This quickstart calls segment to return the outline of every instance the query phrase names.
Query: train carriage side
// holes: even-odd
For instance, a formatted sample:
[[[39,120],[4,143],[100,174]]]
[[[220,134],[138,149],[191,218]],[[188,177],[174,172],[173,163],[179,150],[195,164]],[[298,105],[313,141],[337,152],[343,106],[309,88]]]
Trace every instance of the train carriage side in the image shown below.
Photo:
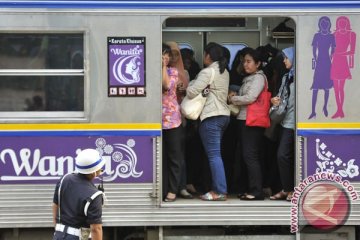
[[[341,184],[349,198],[349,209],[344,224],[350,227],[349,240],[357,226],[359,206],[356,199],[359,179],[357,152],[358,147],[359,111],[354,105],[357,94],[356,79],[359,74],[356,35],[360,29],[354,24],[360,16],[356,9],[344,15],[341,9],[327,12],[287,9],[241,11],[228,9],[213,9],[207,12],[194,8],[186,11],[163,9],[150,11],[142,9],[14,9],[10,8],[0,13],[0,85],[1,98],[0,127],[0,225],[1,229],[18,229],[25,231],[31,228],[52,229],[51,206],[54,185],[61,175],[74,169],[74,157],[79,149],[90,147],[97,148],[107,160],[104,182],[108,202],[104,208],[104,225],[107,230],[124,227],[219,226],[290,226],[292,203],[275,201],[245,202],[234,199],[224,202],[204,202],[198,199],[165,203],[161,201],[161,158],[161,41],[167,39],[172,31],[163,26],[168,18],[241,18],[259,21],[249,32],[258,34],[257,43],[253,43],[255,47],[269,43],[287,46],[292,44],[283,39],[267,36],[268,26],[274,27],[281,18],[290,17],[295,24],[297,113],[296,160],[296,171],[297,183],[319,172],[336,173],[342,177]],[[347,54],[345,60],[348,74],[343,80],[340,72],[327,88],[314,87],[314,74],[334,71],[329,67],[319,66],[313,58],[315,37],[322,25],[321,20],[325,15],[331,24],[328,32],[333,35],[346,33],[350,37],[336,44],[337,49],[342,47]],[[126,69],[131,57],[140,69],[136,80]],[[236,29],[223,28],[219,33],[236,32]],[[40,97],[43,105],[41,109],[35,109]],[[317,116],[309,118],[314,108]],[[327,52],[339,53],[329,47]],[[340,20],[344,20],[347,26],[343,27]],[[200,28],[194,31],[205,32]]]

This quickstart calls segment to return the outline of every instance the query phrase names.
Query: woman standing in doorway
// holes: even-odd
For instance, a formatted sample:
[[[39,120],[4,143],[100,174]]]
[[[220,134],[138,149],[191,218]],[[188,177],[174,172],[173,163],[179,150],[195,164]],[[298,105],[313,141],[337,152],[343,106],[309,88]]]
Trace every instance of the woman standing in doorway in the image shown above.
[[[282,80],[282,84],[280,88],[280,93],[285,87],[285,93],[288,97],[288,101],[286,110],[286,114],[281,124],[282,128],[281,129],[280,140],[277,155],[279,172],[280,176],[281,183],[283,190],[274,195],[269,198],[272,200],[286,200],[291,201],[293,191],[294,187],[294,166],[295,160],[294,155],[295,143],[294,141],[295,121],[295,56],[294,47],[290,47],[283,50],[284,59],[284,63],[289,72],[285,74]],[[272,105],[279,105],[281,100],[278,96],[271,99]]]
[[[233,94],[229,95],[229,101],[235,105],[241,106],[239,114],[237,115],[238,127],[242,157],[241,161],[244,161],[247,170],[248,180],[248,189],[247,193],[243,192],[239,194],[240,200],[263,200],[264,198],[263,190],[262,169],[261,158],[260,154],[265,128],[261,127],[249,126],[246,125],[247,111],[248,106],[257,100],[258,97],[263,90],[267,83],[266,77],[261,69],[262,64],[260,52],[259,52],[251,48],[244,57],[244,61],[243,66],[247,76],[243,79],[243,83],[239,91],[238,95]]]
[[[165,202],[172,202],[176,200],[176,194],[179,189],[182,169],[184,160],[184,150],[181,141],[183,138],[183,132],[180,108],[177,97],[176,90],[179,79],[178,70],[169,65],[171,53],[171,48],[167,45],[163,43],[162,54],[162,87],[163,91],[162,96],[162,118],[163,140],[163,194]]]
[[[204,90],[209,84],[209,93],[204,107],[200,116],[201,123],[199,128],[201,140],[208,158],[209,162],[212,179],[212,190],[201,196],[201,200],[212,201],[223,201],[227,199],[227,187],[224,166],[221,154],[221,143],[222,137],[230,121],[230,111],[227,105],[227,98],[229,83],[229,74],[226,69],[227,61],[224,55],[222,46],[216,43],[209,43],[204,50],[204,64],[206,67],[201,71],[193,82],[187,89],[187,94],[189,98],[194,98]]]

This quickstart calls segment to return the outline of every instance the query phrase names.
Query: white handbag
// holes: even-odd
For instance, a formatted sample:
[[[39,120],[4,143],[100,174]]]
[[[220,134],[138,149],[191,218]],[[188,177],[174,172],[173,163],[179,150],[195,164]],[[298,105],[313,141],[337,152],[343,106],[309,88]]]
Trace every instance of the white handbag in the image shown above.
[[[205,105],[206,100],[210,90],[209,88],[212,83],[214,79],[215,74],[215,70],[211,67],[211,77],[209,85],[200,93],[195,97],[191,99],[186,96],[184,98],[181,103],[181,113],[188,119],[194,120],[198,119]]]
[[[231,115],[233,116],[237,116],[240,112],[240,107],[239,105],[229,104],[228,106],[230,110]]]

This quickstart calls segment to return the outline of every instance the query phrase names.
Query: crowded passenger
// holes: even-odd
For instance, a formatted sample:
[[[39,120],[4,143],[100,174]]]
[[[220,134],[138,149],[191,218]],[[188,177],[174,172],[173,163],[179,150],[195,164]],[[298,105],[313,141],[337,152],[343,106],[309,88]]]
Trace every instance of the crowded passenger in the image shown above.
[[[189,74],[191,80],[195,79],[196,76],[200,71],[201,70],[199,65],[196,61],[194,55],[194,51],[191,49],[187,48],[183,48],[180,50],[184,65],[185,70],[187,70]]]
[[[264,196],[262,188],[262,167],[260,154],[261,150],[261,144],[263,139],[264,129],[263,127],[246,126],[247,108],[251,103],[255,102],[258,97],[263,90],[266,84],[266,78],[261,69],[260,53],[252,48],[244,57],[244,70],[248,75],[243,79],[243,83],[239,91],[238,95],[233,94],[229,95],[229,101],[234,104],[240,106],[240,112],[237,117],[239,128],[240,143],[242,158],[247,168],[248,180],[247,192],[241,192],[240,199],[243,200],[263,200]]]
[[[177,92],[177,85],[179,81],[179,75],[177,69],[169,66],[171,51],[171,47],[163,43],[162,52],[162,87],[163,91],[162,96],[162,117],[163,139],[163,191],[164,201],[168,202],[172,202],[176,200],[176,194],[180,188],[181,172],[184,161],[184,151],[183,146],[181,143],[181,139],[183,139],[183,132],[181,114],[176,92]]]
[[[188,72],[184,68],[184,67],[181,55],[180,50],[176,42],[167,42],[166,44],[170,46],[171,50],[171,55],[169,63],[169,66],[177,69],[178,73],[178,80],[176,84],[176,92],[178,103],[180,104],[186,93],[186,89],[188,85],[189,81],[189,76]],[[186,180],[187,176],[186,171],[186,161],[184,160],[181,168],[181,172],[179,188],[178,195],[183,198],[188,199],[192,199],[193,197],[186,189],[186,185],[187,181]],[[185,156],[185,134],[183,133],[181,139],[178,139],[181,145],[181,151],[183,154],[183,159]],[[183,117],[182,120],[183,126],[186,121]]]
[[[281,128],[280,140],[277,155],[278,161],[278,165],[280,176],[282,188],[283,190],[270,197],[271,200],[286,200],[291,201],[293,191],[294,187],[294,166],[295,162],[294,155],[294,140],[295,118],[295,63],[294,48],[290,47],[283,50],[284,58],[284,63],[289,72],[284,75],[281,86],[279,92],[284,89],[288,97],[286,112],[285,118],[281,121],[282,130]],[[279,105],[281,100],[280,97],[275,97],[271,99],[272,105]]]
[[[293,83],[284,79],[293,79],[293,65],[288,65],[294,60],[286,48],[281,55],[269,44],[257,50],[248,47],[238,51],[231,68],[233,86],[229,84],[229,74],[226,69],[229,59],[226,48],[216,43],[209,43],[204,50],[204,69],[200,71],[194,80],[190,78],[187,71],[194,60],[192,50],[180,50],[175,42],[167,42],[171,49],[169,54],[174,56],[168,63],[167,75],[175,83],[175,94],[179,105],[185,93],[190,97],[194,97],[208,87],[210,91],[199,120],[182,119],[187,132],[182,132],[176,136],[179,154],[183,156],[174,161],[179,164],[172,165],[167,154],[164,160],[164,180],[168,179],[168,185],[164,185],[164,201],[174,201],[178,195],[184,198],[193,198],[192,193],[206,193],[199,198],[206,201],[217,201],[226,200],[229,193],[237,192],[240,200],[262,200],[268,195],[273,199],[290,199],[294,182],[294,175],[284,169],[294,168],[294,128],[290,127],[292,121],[290,112],[295,113],[290,108],[286,119],[281,123],[280,147],[276,140],[270,142],[264,141],[264,127],[246,126],[247,106],[255,101],[263,90],[267,81],[266,75],[272,78],[271,82],[273,95],[277,88],[283,88],[284,82],[291,83],[288,87],[293,88]],[[233,125],[231,125],[230,112],[228,103],[239,107],[240,111],[238,115],[233,115]],[[277,78],[283,73],[286,68],[289,73],[285,75],[281,87],[277,87]],[[166,149],[167,139],[165,135],[173,134],[164,134],[164,153],[177,150]],[[177,191],[170,187],[177,184]],[[285,57],[280,66],[277,62]],[[271,196],[271,190],[278,193]],[[211,69],[215,69],[214,79]],[[276,104],[276,96],[271,103]],[[169,131],[164,126],[164,133]],[[262,71],[264,66],[266,70],[266,74]],[[163,83],[167,81],[165,74]],[[278,161],[273,163],[272,157]],[[163,91],[170,93],[171,89]],[[203,162],[207,158],[208,162]]]
[[[243,67],[243,61],[244,57],[251,48],[247,47],[245,47],[237,52],[235,56],[231,67],[230,74],[230,85],[234,85],[241,86],[244,78],[247,75]]]
[[[194,120],[184,118],[186,122],[185,127],[185,154],[186,176],[186,188],[188,192],[192,194],[196,194],[199,192],[205,192],[209,189],[209,185],[211,181],[209,174],[210,171],[203,147],[201,141],[199,132],[200,119]],[[185,71],[189,72],[190,81],[196,78],[197,75],[200,71],[200,66],[196,61],[194,55],[194,51],[189,48],[182,48],[180,51],[184,66]]]
[[[191,84],[187,89],[187,94],[190,98],[194,98],[204,90],[209,84],[209,93],[204,107],[200,116],[200,136],[209,162],[212,179],[212,190],[201,196],[201,200],[212,201],[227,200],[227,185],[223,162],[221,154],[221,140],[225,130],[228,125],[230,112],[227,105],[227,98],[229,83],[229,74],[226,68],[227,61],[224,55],[222,46],[216,43],[209,43],[204,50],[204,65],[206,66],[198,75],[193,84]]]

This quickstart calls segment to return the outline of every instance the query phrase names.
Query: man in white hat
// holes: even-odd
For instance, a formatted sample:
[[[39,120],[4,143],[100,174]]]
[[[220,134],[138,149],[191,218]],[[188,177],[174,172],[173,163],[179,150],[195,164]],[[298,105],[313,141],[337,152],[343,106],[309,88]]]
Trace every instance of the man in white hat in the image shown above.
[[[95,149],[85,149],[78,153],[75,162],[77,172],[75,173],[66,174],[56,185],[53,201],[53,219],[55,226],[55,232],[52,240],[81,240],[89,238],[84,236],[85,229],[90,229],[92,240],[102,240],[102,206],[103,200],[102,196],[103,192],[98,190],[92,182],[93,179],[101,175],[103,166],[105,165],[105,161]]]

